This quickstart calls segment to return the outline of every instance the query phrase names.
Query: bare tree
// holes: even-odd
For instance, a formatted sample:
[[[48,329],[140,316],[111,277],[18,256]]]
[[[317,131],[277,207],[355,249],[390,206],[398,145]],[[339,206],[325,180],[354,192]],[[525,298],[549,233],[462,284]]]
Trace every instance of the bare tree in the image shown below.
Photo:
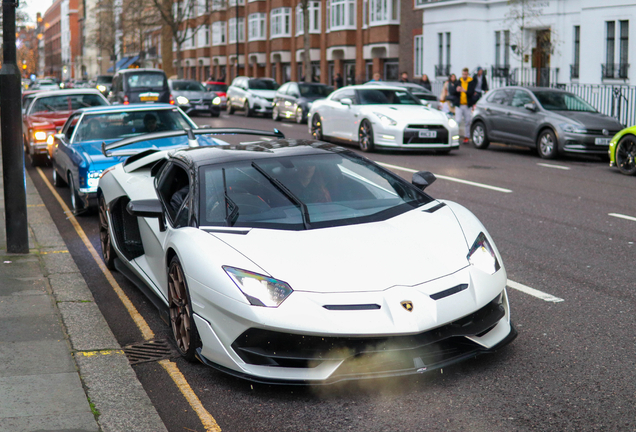
[[[304,81],[307,82],[311,81],[312,69],[311,71],[310,52],[310,27],[309,4],[309,0],[301,0],[300,5],[302,13],[303,21],[303,61]]]
[[[541,19],[543,12],[542,8],[545,2],[537,0],[508,0],[510,8],[508,12],[505,16],[505,21],[511,30],[510,43],[513,50],[513,54],[519,58],[522,65],[525,61],[526,56],[532,51],[533,45],[533,40],[528,37],[527,31],[531,29],[539,29],[546,26],[542,24]],[[551,55],[557,44],[555,31],[551,28],[550,35],[550,40],[545,40],[535,41],[548,49]],[[541,37],[545,37],[546,33],[542,33]]]

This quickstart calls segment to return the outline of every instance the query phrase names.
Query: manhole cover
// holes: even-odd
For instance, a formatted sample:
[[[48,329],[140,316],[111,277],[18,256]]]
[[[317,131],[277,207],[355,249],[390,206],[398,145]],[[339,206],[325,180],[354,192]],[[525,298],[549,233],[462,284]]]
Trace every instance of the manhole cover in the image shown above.
[[[131,365],[147,362],[149,362],[178,357],[180,356],[170,343],[166,340],[154,340],[138,344],[133,344],[122,348],[128,358]]]

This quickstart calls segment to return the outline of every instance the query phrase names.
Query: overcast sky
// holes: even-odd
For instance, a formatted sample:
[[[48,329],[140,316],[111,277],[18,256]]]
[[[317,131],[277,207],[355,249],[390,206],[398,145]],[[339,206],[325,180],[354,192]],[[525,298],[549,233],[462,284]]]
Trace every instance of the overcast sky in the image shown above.
[[[43,16],[45,12],[52,4],[54,0],[24,0],[27,5],[25,10],[28,14],[30,18],[30,21],[34,23],[36,16],[37,12],[40,12]]]

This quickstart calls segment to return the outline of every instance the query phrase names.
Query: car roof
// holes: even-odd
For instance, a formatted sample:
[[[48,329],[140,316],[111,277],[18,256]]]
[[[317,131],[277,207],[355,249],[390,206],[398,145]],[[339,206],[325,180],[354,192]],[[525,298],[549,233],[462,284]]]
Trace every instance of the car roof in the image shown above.
[[[343,87],[342,89],[349,89],[359,90],[366,89],[364,90],[372,89],[376,89],[399,90],[404,90],[404,87],[402,86],[387,84],[380,82],[379,84],[375,84],[367,83]]]
[[[565,90],[550,87],[524,86],[504,86],[506,87],[502,87],[492,90],[507,89],[524,89],[532,92],[539,91],[549,91],[557,93],[572,93]]]
[[[42,97],[55,96],[74,95],[80,94],[94,94],[102,96],[98,89],[85,88],[79,89],[72,89],[45,91],[40,91],[36,94],[38,98]]]
[[[152,104],[148,104],[138,103],[140,104],[118,105],[110,105],[97,107],[83,108],[76,111],[90,114],[99,113],[123,112],[138,111],[146,111],[169,110],[177,108],[174,105],[162,103]]]
[[[229,146],[204,146],[177,150],[172,157],[183,161],[188,165],[195,167],[252,160],[263,160],[282,157],[316,155],[345,152],[352,153],[346,149],[336,145],[310,139],[278,139],[271,141],[261,141]]]
[[[141,72],[152,72],[165,73],[162,69],[154,68],[136,68],[134,69],[125,69],[117,71],[117,74],[140,73]]]

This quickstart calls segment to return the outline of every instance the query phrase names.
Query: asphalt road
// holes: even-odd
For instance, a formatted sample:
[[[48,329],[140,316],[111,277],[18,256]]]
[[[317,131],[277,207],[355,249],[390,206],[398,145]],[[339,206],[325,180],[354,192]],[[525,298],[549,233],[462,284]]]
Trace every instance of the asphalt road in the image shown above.
[[[636,178],[623,176],[598,158],[570,157],[547,162],[526,149],[494,145],[484,152],[466,145],[449,155],[388,153],[372,153],[373,160],[396,167],[394,171],[410,180],[410,170],[429,170],[438,175],[438,180],[426,191],[435,197],[459,202],[477,215],[492,235],[501,253],[510,280],[552,296],[546,300],[509,287],[512,317],[520,336],[500,352],[411,378],[377,380],[320,387],[263,386],[232,378],[200,364],[174,360],[193,390],[223,431],[587,431],[636,431],[636,317],[636,221],[609,215],[614,214],[636,218]],[[144,340],[39,174],[29,167],[31,175],[108,322],[122,346]],[[169,431],[205,431],[204,425],[162,367],[154,361],[133,366]],[[223,113],[221,118],[198,117],[194,120],[202,125],[279,129],[289,138],[308,138],[307,127],[263,118],[244,118]],[[159,339],[171,339],[170,330],[151,303],[120,274],[114,276]],[[100,251],[96,214],[77,218],[95,248]],[[69,189],[56,189],[69,204]],[[51,168],[41,169],[50,181]]]

